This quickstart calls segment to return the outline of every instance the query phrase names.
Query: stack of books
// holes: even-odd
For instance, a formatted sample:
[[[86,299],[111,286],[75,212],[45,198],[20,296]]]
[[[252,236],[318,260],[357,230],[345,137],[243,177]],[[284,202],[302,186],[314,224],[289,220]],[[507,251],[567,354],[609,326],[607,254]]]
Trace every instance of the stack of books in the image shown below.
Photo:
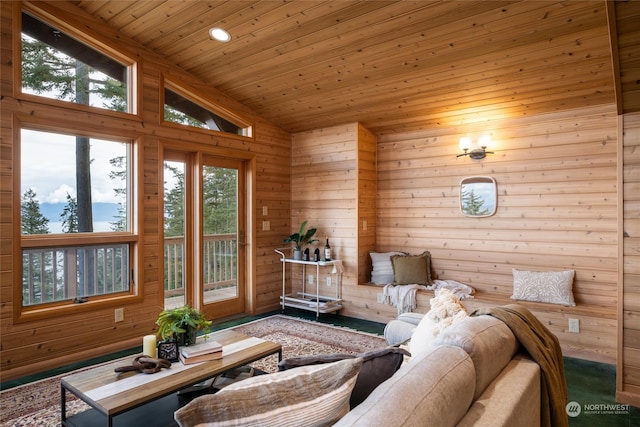
[[[186,365],[196,363],[213,360],[220,359],[222,358],[222,345],[218,342],[214,340],[205,340],[207,341],[198,342],[194,345],[181,347],[179,356],[182,363]]]

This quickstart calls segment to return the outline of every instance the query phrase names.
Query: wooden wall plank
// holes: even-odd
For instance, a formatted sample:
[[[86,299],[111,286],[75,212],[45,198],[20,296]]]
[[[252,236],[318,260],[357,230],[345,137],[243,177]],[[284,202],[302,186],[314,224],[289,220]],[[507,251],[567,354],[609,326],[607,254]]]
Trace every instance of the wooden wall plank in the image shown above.
[[[442,279],[451,279],[470,284],[477,290],[476,299],[465,301],[468,307],[511,303],[512,268],[542,271],[575,269],[574,295],[578,306],[574,308],[545,304],[528,304],[534,313],[558,335],[566,355],[614,363],[616,355],[615,337],[601,335],[616,324],[617,284],[617,257],[616,154],[617,120],[612,107],[604,111],[598,108],[544,115],[531,119],[511,119],[483,123],[483,130],[489,129],[499,145],[494,155],[480,161],[455,158],[458,137],[468,132],[472,134],[478,129],[453,128],[378,137],[377,228],[377,251],[403,250],[416,254],[428,248],[432,255],[434,272]],[[478,219],[461,216],[459,209],[459,182],[464,176],[489,175],[497,180],[499,197],[497,214],[488,218]],[[384,321],[395,313],[375,302],[380,288],[360,285],[361,289],[349,290],[345,314]],[[569,317],[580,319],[582,328],[579,335],[567,331]],[[418,312],[428,311],[428,296],[418,299]]]

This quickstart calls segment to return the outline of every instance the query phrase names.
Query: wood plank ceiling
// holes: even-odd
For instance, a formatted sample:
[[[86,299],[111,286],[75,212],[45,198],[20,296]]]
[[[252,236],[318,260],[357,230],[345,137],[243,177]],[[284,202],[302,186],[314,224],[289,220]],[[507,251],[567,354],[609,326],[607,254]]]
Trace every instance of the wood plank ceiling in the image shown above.
[[[80,0],[73,3],[211,85],[224,92],[291,133],[358,121],[377,135],[443,126],[454,126],[494,119],[520,116],[615,102],[614,81],[605,1],[259,1],[160,1]],[[220,25],[232,34],[232,41],[223,44],[209,39],[208,28]]]

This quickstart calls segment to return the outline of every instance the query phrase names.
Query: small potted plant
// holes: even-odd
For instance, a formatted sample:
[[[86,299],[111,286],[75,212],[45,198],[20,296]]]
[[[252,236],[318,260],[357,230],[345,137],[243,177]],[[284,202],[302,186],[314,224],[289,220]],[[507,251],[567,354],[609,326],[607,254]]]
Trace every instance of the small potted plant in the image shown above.
[[[304,221],[301,225],[299,231],[290,235],[288,238],[284,239],[284,243],[294,243],[293,259],[298,260],[302,260],[302,245],[313,244],[319,240],[311,238],[315,235],[317,228],[310,228],[305,231],[307,221]]]
[[[203,330],[207,335],[209,332],[209,328],[212,322],[206,319],[205,314],[187,305],[185,306],[172,309],[164,310],[160,313],[156,322],[159,327],[157,333],[162,340],[176,339],[179,345],[188,345],[195,344],[198,331]]]

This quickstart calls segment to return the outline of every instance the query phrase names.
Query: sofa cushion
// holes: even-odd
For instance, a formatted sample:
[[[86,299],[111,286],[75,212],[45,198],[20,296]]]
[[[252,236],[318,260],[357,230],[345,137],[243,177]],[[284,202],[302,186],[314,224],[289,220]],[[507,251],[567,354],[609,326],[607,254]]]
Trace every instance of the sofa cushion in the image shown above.
[[[516,355],[489,386],[485,391],[472,405],[457,427],[539,427],[541,423],[540,410],[541,400],[541,370],[539,365],[529,358],[522,355]]]
[[[394,255],[406,255],[406,252],[393,251],[380,253],[374,252],[370,252],[370,255],[372,263],[372,273],[371,282],[380,285],[385,285],[393,282],[393,269],[390,257]]]
[[[519,347],[519,343],[507,325],[503,322],[491,316],[484,315],[473,317],[468,317],[454,324],[443,331],[433,343],[434,346],[442,345],[457,346],[467,352],[473,361],[476,373],[476,382],[474,400],[478,398],[495,378],[510,361],[516,353]]]
[[[513,279],[514,277],[512,299],[558,304],[568,306],[576,306],[572,291],[572,287],[575,274],[575,270],[555,271],[547,271],[541,272],[512,269]]]
[[[350,398],[350,407],[353,409],[368,397],[368,396],[376,387],[389,378],[398,370],[403,363],[404,357],[409,355],[409,352],[401,348],[390,347],[362,353],[358,356],[346,354],[340,354],[318,355],[294,357],[283,360],[277,364],[280,371],[304,366],[335,362],[341,360],[354,358],[358,357],[362,359],[362,365]]]
[[[472,401],[475,378],[475,371],[470,357],[461,348],[444,346],[436,348],[413,359],[411,363],[403,365],[393,376],[374,390],[365,401],[342,418],[334,426],[348,426],[352,425],[372,427],[404,426],[408,427],[415,426],[436,425],[444,427],[453,426],[465,415]]]
[[[391,262],[393,269],[393,283],[397,285],[415,284],[424,285],[431,285],[431,257],[429,252],[426,251],[419,255],[395,255],[391,256]]]
[[[394,346],[404,344],[410,339],[417,325],[396,319],[393,319],[386,324],[384,331],[384,336],[386,341],[388,345]]]
[[[214,394],[199,397],[175,412],[175,419],[181,427],[204,424],[208,426],[273,426],[330,425],[345,415],[349,410],[349,399],[362,363],[360,357],[327,364],[307,366],[291,370],[253,377],[233,384]]]

